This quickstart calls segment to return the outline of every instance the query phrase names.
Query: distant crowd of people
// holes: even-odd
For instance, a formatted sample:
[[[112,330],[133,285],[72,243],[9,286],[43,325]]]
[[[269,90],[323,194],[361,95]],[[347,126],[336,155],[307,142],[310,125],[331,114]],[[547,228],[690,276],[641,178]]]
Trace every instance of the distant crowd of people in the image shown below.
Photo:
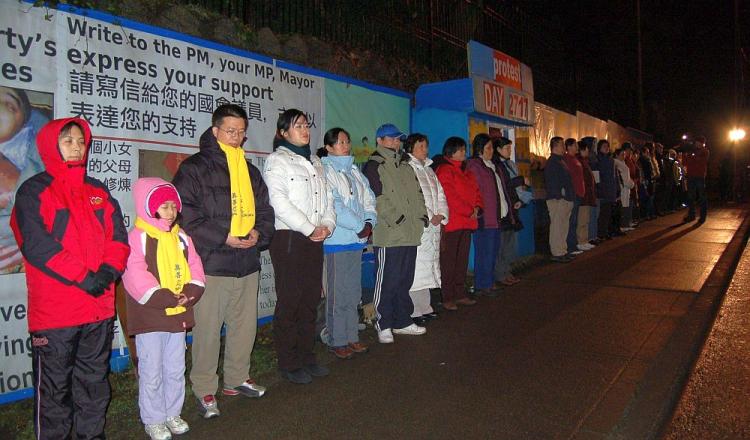
[[[150,438],[163,440],[190,430],[181,413],[185,396],[185,336],[192,329],[192,367],[188,376],[202,416],[208,419],[221,415],[216,395],[262,397],[267,390],[248,376],[256,331],[261,250],[270,250],[277,297],[272,330],[280,375],[292,383],[305,384],[329,374],[314,353],[317,311],[323,292],[326,304],[324,341],[335,356],[345,360],[370,350],[359,338],[359,305],[372,313],[379,343],[394,343],[396,337],[424,335],[427,322],[438,317],[431,301],[431,290],[440,288],[442,309],[451,312],[477,303],[466,288],[470,246],[474,244],[474,295],[490,297],[521,281],[512,271],[521,223],[519,210],[533,199],[529,179],[521,175],[512,157],[512,141],[480,133],[469,143],[457,136],[446,139],[441,153],[429,159],[429,139],[422,133],[407,135],[391,123],[376,130],[376,148],[362,170],[353,162],[350,133],[340,127],[326,131],[320,150],[310,149],[310,127],[303,111],[289,108],[279,116],[272,150],[261,172],[246,158],[243,148],[248,120],[243,108],[229,103],[216,108],[210,125],[199,138],[200,151],[181,163],[172,183],[153,177],[140,177],[132,191],[137,220],[128,234],[119,206],[104,184],[86,175],[86,161],[92,134],[86,121],[75,117],[53,120],[40,129],[36,142],[45,170],[26,180],[18,190],[10,222],[25,263],[28,292],[28,323],[33,345],[34,423],[37,438],[102,438],[110,391],[107,378],[113,331],[115,283],[121,276],[126,293],[127,332],[136,342],[140,417]],[[705,145],[679,153],[647,145],[637,151],[626,143],[611,156],[607,141],[599,140],[594,154],[592,137],[578,141],[556,137],[550,142],[551,155],[544,169],[552,258],[561,262],[633,227],[636,222],[676,209],[686,192],[701,203],[701,221],[705,221]],[[371,243],[374,249],[376,271],[373,298],[362,298],[362,251]],[[226,333],[222,353],[221,332],[225,325]],[[221,384],[218,371],[223,352]]]
[[[707,213],[706,178],[709,153],[703,137],[684,142],[679,146],[666,152],[661,144],[646,143],[638,149],[626,141],[612,153],[608,140],[585,137],[579,141],[571,138],[553,137],[550,141],[551,154],[544,166],[546,201],[550,219],[549,243],[553,261],[563,263],[571,261],[577,255],[591,249],[603,241],[623,235],[637,227],[638,223],[672,212],[687,204],[688,212],[683,221],[688,222],[696,220],[696,206],[700,208],[698,222],[705,222]]]

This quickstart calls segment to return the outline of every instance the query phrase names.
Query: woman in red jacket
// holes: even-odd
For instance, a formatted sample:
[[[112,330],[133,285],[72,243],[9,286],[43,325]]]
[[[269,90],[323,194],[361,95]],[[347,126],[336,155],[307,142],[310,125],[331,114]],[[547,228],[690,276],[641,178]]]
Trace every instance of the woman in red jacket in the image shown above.
[[[468,265],[468,258],[472,231],[476,230],[483,205],[482,199],[475,179],[472,173],[466,170],[466,142],[458,137],[450,137],[445,142],[442,156],[435,156],[433,165],[438,179],[443,187],[451,216],[448,223],[445,227],[441,238],[440,255],[442,292],[444,309],[453,311],[457,310],[457,304],[471,306],[477,302],[467,296],[464,286]]]
[[[36,143],[46,170],[26,180],[18,190],[11,218],[11,226],[24,259],[28,296],[28,325],[32,340],[34,387],[34,425],[37,439],[84,438],[103,438],[106,411],[110,398],[110,388],[107,378],[111,348],[114,316],[114,282],[123,272],[130,250],[120,208],[104,184],[86,175],[86,158],[91,135],[87,121],[77,118],[52,120],[38,132]]]

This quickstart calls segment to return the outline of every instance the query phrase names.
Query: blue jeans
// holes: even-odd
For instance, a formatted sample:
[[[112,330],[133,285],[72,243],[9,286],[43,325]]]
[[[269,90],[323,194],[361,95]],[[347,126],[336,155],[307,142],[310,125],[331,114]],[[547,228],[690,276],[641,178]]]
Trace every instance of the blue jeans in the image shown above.
[[[705,221],[707,214],[707,196],[706,191],[705,178],[695,177],[688,177],[687,183],[688,191],[688,217],[695,217],[696,211],[696,203],[698,203],[700,207],[700,219]]]

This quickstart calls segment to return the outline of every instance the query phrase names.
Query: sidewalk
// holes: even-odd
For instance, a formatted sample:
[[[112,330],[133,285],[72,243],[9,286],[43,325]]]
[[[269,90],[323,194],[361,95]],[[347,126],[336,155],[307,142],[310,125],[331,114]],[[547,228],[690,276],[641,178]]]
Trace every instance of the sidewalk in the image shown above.
[[[750,283],[750,247],[745,248],[715,322],[692,372],[671,422],[665,431],[664,439],[683,440],[712,438],[717,439],[750,439],[750,408],[747,403],[750,392],[750,298],[747,293]]]
[[[371,344],[371,352],[348,361],[338,361],[326,355],[320,361],[329,363],[331,375],[304,387],[283,382],[275,374],[258,379],[270,388],[261,400],[218,396],[222,417],[208,421],[198,418],[192,396],[187,399],[184,415],[191,425],[191,432],[181,438],[442,438],[561,439],[646,438],[664,422],[664,408],[671,408],[665,393],[675,394],[676,375],[689,369],[691,351],[699,346],[697,331],[678,331],[698,317],[710,323],[712,307],[700,306],[707,286],[715,290],[728,279],[730,264],[740,252],[737,243],[744,235],[747,207],[712,209],[705,225],[680,225],[683,212],[648,222],[625,237],[606,242],[568,264],[546,264],[521,274],[524,281],[495,299],[480,298],[479,305],[441,314],[440,319],[429,325],[427,335],[416,337],[401,336],[391,345],[378,344],[373,330],[362,332],[364,342]]]

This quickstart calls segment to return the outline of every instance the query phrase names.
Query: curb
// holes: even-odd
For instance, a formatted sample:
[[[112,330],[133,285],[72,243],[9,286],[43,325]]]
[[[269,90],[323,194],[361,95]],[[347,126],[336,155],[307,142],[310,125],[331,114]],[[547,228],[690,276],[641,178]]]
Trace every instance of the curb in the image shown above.
[[[635,394],[625,409],[620,420],[605,438],[613,440],[636,439],[654,439],[660,437],[664,428],[669,422],[678,403],[685,385],[701,351],[719,310],[729,284],[750,235],[750,217],[745,209],[745,218],[707,279],[690,309],[676,329],[637,387]]]

